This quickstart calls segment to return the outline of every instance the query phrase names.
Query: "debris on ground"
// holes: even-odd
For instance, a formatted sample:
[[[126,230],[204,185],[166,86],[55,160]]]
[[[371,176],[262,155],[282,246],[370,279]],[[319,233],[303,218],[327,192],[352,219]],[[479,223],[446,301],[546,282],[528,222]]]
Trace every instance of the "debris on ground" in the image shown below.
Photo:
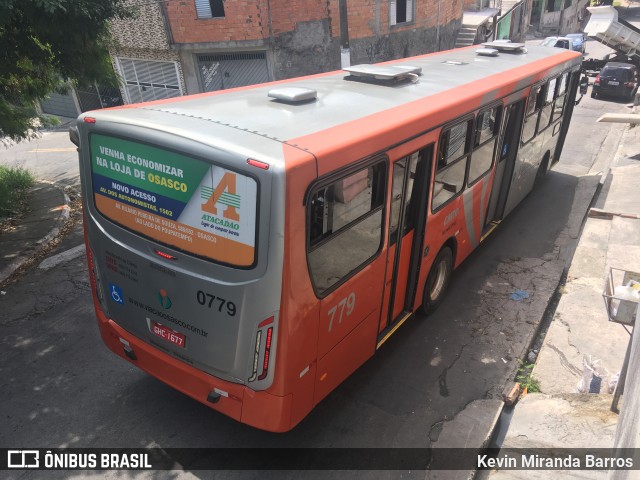
[[[529,294],[528,292],[523,290],[517,289],[511,295],[511,299],[515,301],[521,301],[521,300],[529,298]]]

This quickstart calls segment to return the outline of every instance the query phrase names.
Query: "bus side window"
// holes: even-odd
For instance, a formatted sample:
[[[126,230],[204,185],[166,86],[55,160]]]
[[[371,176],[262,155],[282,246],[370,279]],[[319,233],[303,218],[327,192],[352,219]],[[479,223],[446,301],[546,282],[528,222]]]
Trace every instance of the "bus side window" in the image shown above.
[[[460,193],[464,187],[467,162],[471,148],[471,133],[473,129],[473,120],[469,119],[459,123],[443,131],[440,140],[438,151],[438,160],[434,182],[432,204],[432,210],[434,211]]]
[[[555,102],[553,112],[553,116],[552,120],[555,120],[561,116],[562,116],[565,102],[566,95],[569,76],[569,73],[564,73],[559,79]]]
[[[544,89],[544,100],[543,105],[541,109],[539,122],[538,131],[544,130],[549,124],[551,120],[552,116],[553,103],[556,89],[557,78],[552,78],[546,85]]]
[[[472,184],[490,170],[492,166],[494,154],[494,150],[499,130],[502,106],[496,106],[491,109],[480,113],[477,118],[476,123],[476,130],[473,151],[470,162],[468,183]]]
[[[522,143],[526,143],[533,139],[536,133],[536,129],[539,111],[543,103],[543,92],[542,85],[537,85],[539,86],[532,87],[528,100],[526,113],[522,133]]]
[[[309,242],[308,257],[311,277],[318,295],[323,296],[335,285],[363,266],[379,251],[382,243],[382,227],[384,199],[386,188],[386,162],[380,162],[315,189],[308,204],[309,226]]]

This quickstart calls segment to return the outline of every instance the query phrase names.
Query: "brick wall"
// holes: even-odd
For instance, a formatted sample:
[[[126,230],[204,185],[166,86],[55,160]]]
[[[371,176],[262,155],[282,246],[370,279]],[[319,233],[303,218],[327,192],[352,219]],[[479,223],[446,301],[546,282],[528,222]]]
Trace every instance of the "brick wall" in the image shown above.
[[[121,47],[146,48],[157,50],[206,53],[211,52],[254,50],[259,47],[267,50],[271,73],[276,80],[332,70],[340,68],[340,29],[339,0],[227,0],[224,4],[225,18],[198,19],[194,0],[164,0],[164,9],[171,34],[171,39],[167,34],[159,4],[145,0],[130,0],[141,7],[142,16],[127,25],[119,25]],[[377,62],[426,53],[453,47],[457,30],[461,21],[464,0],[414,0],[414,20],[405,24],[390,25],[389,0],[349,0],[347,3],[352,64]],[[192,76],[198,72],[185,71],[185,75]]]
[[[228,1],[224,3],[225,16],[220,18],[198,19],[194,0],[165,0],[167,17],[170,24],[174,42],[181,43],[225,42],[262,39],[268,36],[268,17],[266,13],[266,0],[251,1],[247,0],[238,0]]]
[[[415,0],[415,17],[413,21],[403,25],[389,25],[389,0],[361,0],[348,2],[349,39],[361,39],[379,35],[387,35],[405,31],[411,31],[422,28],[430,28],[436,26],[438,21],[438,3],[440,3],[440,24],[444,26],[462,18],[463,0],[450,0],[446,1],[430,0]],[[327,0],[330,16],[332,37],[339,37],[340,33],[339,14],[339,0]]]

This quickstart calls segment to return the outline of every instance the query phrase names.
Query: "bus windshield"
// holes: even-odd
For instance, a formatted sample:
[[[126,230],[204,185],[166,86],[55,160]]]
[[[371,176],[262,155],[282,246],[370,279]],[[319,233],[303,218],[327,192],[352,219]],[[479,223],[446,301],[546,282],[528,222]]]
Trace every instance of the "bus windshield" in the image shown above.
[[[160,148],[111,136],[92,134],[90,140],[93,193],[96,208],[104,217],[121,226],[167,246],[216,262],[244,268],[255,265],[257,193],[257,181],[253,178],[208,162]]]

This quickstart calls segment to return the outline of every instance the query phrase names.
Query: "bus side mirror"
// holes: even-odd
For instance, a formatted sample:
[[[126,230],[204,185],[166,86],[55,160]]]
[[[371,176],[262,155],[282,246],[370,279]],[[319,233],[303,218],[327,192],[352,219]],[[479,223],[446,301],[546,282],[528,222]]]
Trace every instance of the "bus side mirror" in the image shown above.
[[[588,78],[585,76],[583,76],[580,81],[579,87],[579,91],[581,95],[585,95],[587,92],[589,81],[588,83]]]
[[[69,137],[71,142],[78,147],[80,146],[79,133],[77,127],[73,126],[69,128]]]
[[[581,77],[579,84],[579,89],[580,97],[575,101],[575,105],[579,104],[583,97],[587,92],[588,87],[589,83],[588,78],[585,74],[585,76]]]

